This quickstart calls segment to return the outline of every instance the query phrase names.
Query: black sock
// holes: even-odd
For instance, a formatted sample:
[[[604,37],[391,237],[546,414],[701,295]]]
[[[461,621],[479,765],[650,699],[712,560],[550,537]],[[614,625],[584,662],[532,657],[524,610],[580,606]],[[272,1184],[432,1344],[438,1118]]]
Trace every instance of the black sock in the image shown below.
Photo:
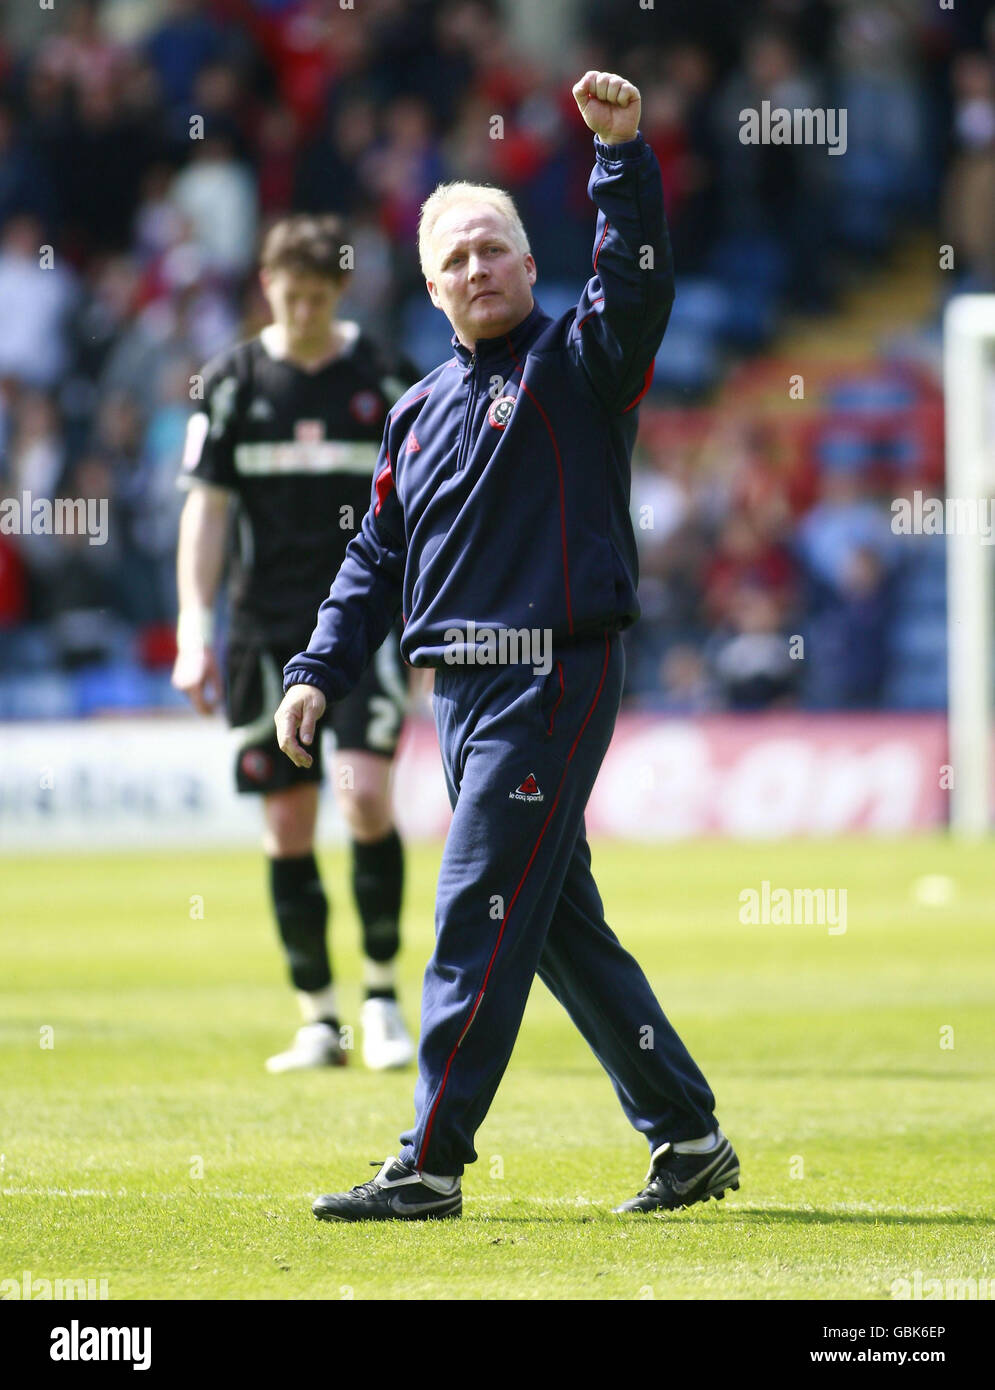
[[[274,910],[289,966],[291,981],[296,989],[311,993],[327,987],[332,979],[326,941],[328,906],[314,853],[298,857],[270,859],[270,886]]]
[[[396,830],[392,829],[381,841],[373,843],[352,842],[353,859],[352,874],[353,889],[362,926],[364,954],[372,961],[386,964],[397,955],[400,945],[399,920],[403,888],[404,862],[403,846]],[[366,998],[396,998],[395,990],[390,987],[371,987],[366,990]]]

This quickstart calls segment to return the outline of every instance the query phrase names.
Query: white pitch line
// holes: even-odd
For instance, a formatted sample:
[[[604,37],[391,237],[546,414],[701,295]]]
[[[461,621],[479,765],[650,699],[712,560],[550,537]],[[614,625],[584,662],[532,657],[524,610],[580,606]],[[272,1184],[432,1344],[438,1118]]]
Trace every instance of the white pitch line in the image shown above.
[[[190,1189],[175,1192],[161,1191],[150,1192],[121,1189],[115,1191],[102,1189],[76,1188],[69,1189],[52,1187],[42,1188],[0,1188],[0,1196],[7,1197],[25,1196],[32,1197],[90,1197],[106,1199],[137,1198],[148,1200],[209,1196],[229,1200],[285,1201],[306,1199],[310,1195],[312,1199],[319,1194],[273,1194],[239,1191],[221,1192],[211,1191],[202,1194]]]

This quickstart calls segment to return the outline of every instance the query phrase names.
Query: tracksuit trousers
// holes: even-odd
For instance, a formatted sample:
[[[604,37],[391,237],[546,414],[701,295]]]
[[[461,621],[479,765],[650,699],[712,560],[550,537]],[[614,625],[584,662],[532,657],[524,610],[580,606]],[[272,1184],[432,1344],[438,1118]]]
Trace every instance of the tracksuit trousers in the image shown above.
[[[593,875],[584,824],[585,808],[612,735],[621,697],[625,662],[619,635],[609,634],[556,650],[549,673],[537,676],[528,665],[447,666],[436,668],[434,712],[453,816],[438,878],[435,950],[425,970],[415,1125],[402,1136],[401,1160],[431,1174],[456,1176],[475,1159],[474,1138],[507,1067],[536,973],[560,1001],[609,1075],[628,1120],[655,1148],[665,1142],[702,1137],[715,1128],[714,1099],[706,1080],[663,1013],[640,967],[608,928]]]

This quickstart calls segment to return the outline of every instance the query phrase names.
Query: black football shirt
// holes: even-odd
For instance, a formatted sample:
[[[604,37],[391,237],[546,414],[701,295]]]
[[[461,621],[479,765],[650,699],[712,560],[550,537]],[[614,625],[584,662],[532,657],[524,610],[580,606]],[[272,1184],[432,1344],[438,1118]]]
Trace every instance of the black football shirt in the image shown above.
[[[190,419],[179,483],[186,488],[198,481],[231,490],[237,498],[229,550],[230,635],[235,641],[265,644],[302,639],[306,642],[348,545],[370,505],[371,485],[388,410],[420,375],[407,360],[391,358],[363,332],[355,332],[338,358],[312,370],[274,356],[266,331],[213,358],[203,370],[203,407]]]

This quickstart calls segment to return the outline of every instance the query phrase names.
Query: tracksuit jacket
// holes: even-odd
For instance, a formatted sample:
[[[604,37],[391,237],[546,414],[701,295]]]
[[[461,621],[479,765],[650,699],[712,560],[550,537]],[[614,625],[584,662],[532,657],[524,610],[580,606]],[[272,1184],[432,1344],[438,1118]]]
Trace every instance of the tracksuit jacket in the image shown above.
[[[654,361],[673,301],[673,272],[658,160],[640,135],[614,147],[594,139],[595,163],[587,190],[598,211],[592,273],[575,308],[553,321],[536,302],[525,319],[504,336],[478,340],[472,352],[453,337],[454,355],[408,391],[390,411],[374,477],[370,508],[351,543],[318,617],[308,648],[286,666],[284,686],[313,683],[332,701],[349,694],[400,612],[404,623],[401,651],[411,666],[440,666],[453,660],[453,628],[551,630],[554,649],[597,633],[627,628],[637,617],[637,551],[629,513],[630,459],[637,426],[637,404],[650,386]]]

